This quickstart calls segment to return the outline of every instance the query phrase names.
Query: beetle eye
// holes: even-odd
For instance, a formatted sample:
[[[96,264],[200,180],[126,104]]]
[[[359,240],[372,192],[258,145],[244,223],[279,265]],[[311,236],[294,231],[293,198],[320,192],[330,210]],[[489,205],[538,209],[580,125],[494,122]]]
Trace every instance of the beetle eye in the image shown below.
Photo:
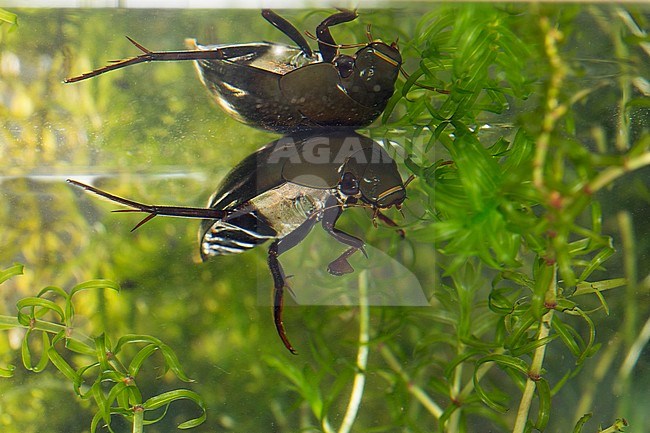
[[[339,185],[339,190],[344,194],[348,196],[353,196],[359,194],[359,183],[352,173],[346,172],[343,176]]]
[[[333,62],[339,73],[342,78],[347,78],[352,74],[355,60],[353,57],[345,55],[341,55],[335,58]]]

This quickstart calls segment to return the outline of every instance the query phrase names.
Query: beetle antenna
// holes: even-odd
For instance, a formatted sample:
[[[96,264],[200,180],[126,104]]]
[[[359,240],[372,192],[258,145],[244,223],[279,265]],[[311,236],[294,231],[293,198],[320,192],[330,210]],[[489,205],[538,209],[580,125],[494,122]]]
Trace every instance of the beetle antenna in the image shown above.
[[[371,44],[373,42],[373,38],[371,32],[371,24],[369,23],[366,28],[366,35],[368,39],[368,40]]]
[[[404,188],[405,188],[415,179],[415,175],[411,174],[404,183]]]
[[[226,58],[221,49],[174,51],[150,51],[142,45],[126,35],[126,37],[129,41],[143,53],[139,55],[121,60],[116,60],[110,61],[108,65],[96,69],[77,76],[64,79],[64,83],[71,83],[80,81],[97,76],[110,71],[123,68],[131,65],[155,61],[171,61],[194,60],[221,60]]]
[[[149,214],[130,231],[133,231],[152,219],[157,216],[167,216],[204,219],[223,219],[233,213],[228,211],[209,208],[201,208],[174,206],[170,206],[150,205],[138,202],[115,195],[94,187],[72,179],[67,179],[67,182],[105,198],[131,208],[132,209],[122,209],[112,211],[114,212],[143,212]]]
[[[437,92],[443,94],[448,94],[452,93],[450,91],[445,89],[441,89],[434,87],[425,85],[415,82],[414,85],[419,87],[425,89]],[[410,79],[410,75],[406,72],[402,66],[400,66],[400,71],[408,81],[409,77]]]
[[[305,35],[311,39],[316,41],[321,44],[331,47],[339,49],[346,49],[357,48],[362,47],[368,45],[364,43],[346,44],[335,44],[329,43],[320,39],[312,33],[308,31],[305,31]]]

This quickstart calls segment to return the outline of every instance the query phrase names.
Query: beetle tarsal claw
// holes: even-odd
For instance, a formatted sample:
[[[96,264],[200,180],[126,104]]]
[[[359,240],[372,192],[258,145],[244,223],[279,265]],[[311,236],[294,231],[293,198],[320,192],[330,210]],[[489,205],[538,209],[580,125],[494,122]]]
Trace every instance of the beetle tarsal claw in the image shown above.
[[[352,247],[346,250],[343,254],[333,261],[328,265],[328,272],[333,275],[340,276],[354,272],[354,268],[349,264],[348,258],[358,250],[360,250],[364,255],[367,259],[368,256],[363,246],[359,247]]]
[[[365,246],[361,246],[359,249],[365,257],[367,260],[368,256],[368,255],[366,251]]]
[[[353,268],[345,257],[340,257],[335,260],[328,265],[328,272],[335,276],[340,276],[354,272],[354,268]]]

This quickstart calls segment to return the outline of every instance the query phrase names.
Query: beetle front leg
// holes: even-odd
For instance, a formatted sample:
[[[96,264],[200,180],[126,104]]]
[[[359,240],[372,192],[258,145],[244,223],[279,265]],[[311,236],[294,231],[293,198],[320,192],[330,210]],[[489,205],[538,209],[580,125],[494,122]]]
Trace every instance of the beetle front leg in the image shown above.
[[[340,242],[351,247],[328,265],[328,272],[338,276],[353,272],[354,270],[347,260],[353,253],[359,250],[367,257],[364,247],[364,241],[358,238],[348,234],[336,228],[335,225],[342,212],[342,206],[332,206],[329,199],[326,209],[323,213],[322,224],[323,228],[333,237]]]
[[[356,11],[348,10],[343,9],[339,12],[328,17],[317,26],[316,33],[320,52],[325,63],[330,63],[338,53],[338,49],[328,27],[355,20],[358,16]]]
[[[380,211],[376,210],[375,216],[387,225],[395,229],[399,236],[403,239],[405,238],[405,233],[404,229],[400,228],[398,224],[389,217],[384,214]]]

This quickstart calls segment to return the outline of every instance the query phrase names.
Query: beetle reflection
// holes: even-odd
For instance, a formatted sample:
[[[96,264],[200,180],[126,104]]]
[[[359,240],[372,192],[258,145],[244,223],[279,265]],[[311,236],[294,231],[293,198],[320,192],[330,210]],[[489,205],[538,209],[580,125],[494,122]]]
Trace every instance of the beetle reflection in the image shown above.
[[[365,254],[363,240],[337,229],[336,224],[344,209],[354,206],[369,208],[373,213],[373,219],[378,218],[391,225],[396,225],[380,212],[393,206],[400,208],[406,197],[406,183],[402,181],[395,162],[380,145],[371,139],[349,130],[341,130],[321,134],[307,133],[287,135],[264,146],[244,159],[227,174],[205,208],[149,205],[123,198],[71,179],[68,182],[130,208],[120,212],[143,212],[149,214],[135,226],[134,230],[156,216],[170,216],[202,219],[199,235],[201,257],[205,260],[213,256],[240,253],[269,241],[268,262],[274,285],[274,322],[279,335],[288,351],[296,353],[285,332],[282,315],[284,293],[289,287],[278,257],[300,243],[319,221],[327,233],[348,248],[328,265],[328,272],[340,276],[354,271],[347,259],[358,250]]]
[[[262,42],[241,44],[199,45],[193,40],[188,41],[189,51],[151,51],[127,37],[143,53],[65,80],[69,83],[84,80],[109,71],[144,62],[195,60],[202,81],[222,108],[231,116],[242,122],[255,127],[281,133],[345,127],[358,128],[369,125],[382,113],[394,91],[394,86],[402,64],[402,58],[395,43],[387,44],[379,40],[373,40],[368,30],[368,44],[336,45],[328,27],[356,20],[357,12],[343,9],[327,18],[317,25],[315,38],[320,51],[313,51],[299,30],[286,20],[270,10],[264,9],[261,15],[292,40],[298,47],[276,43]],[[354,55],[342,54],[341,48],[359,48]]]

